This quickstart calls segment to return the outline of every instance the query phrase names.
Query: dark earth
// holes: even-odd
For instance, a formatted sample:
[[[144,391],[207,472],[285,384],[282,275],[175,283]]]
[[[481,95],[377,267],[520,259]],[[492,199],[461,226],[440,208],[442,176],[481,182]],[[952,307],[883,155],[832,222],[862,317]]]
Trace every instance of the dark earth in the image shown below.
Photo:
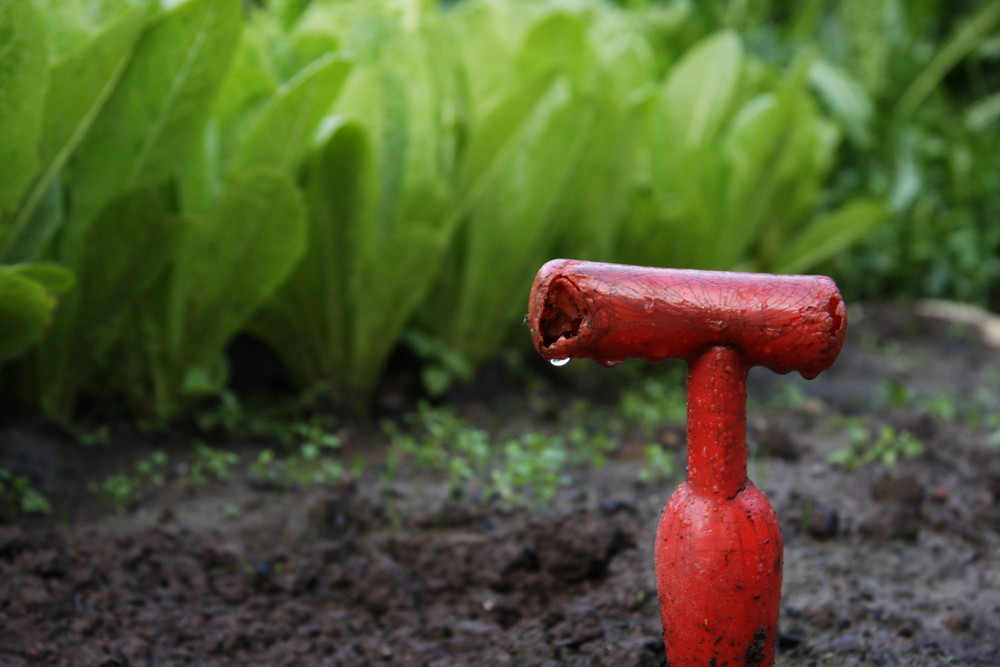
[[[157,449],[186,446],[190,439],[114,426],[108,444],[86,450],[58,430],[31,418],[8,416],[0,436],[0,465],[30,477],[54,502],[51,517],[13,519],[0,526],[0,665],[428,665],[568,665],[660,666],[664,659],[651,561],[657,516],[678,480],[640,483],[636,476],[644,462],[633,443],[621,441],[611,462],[597,469],[573,467],[569,482],[551,502],[506,506],[478,498],[449,498],[440,479],[407,469],[385,483],[378,472],[387,447],[379,428],[351,423],[341,429],[345,459],[363,451],[368,461],[364,471],[333,485],[301,487],[262,484],[245,470],[231,480],[193,487],[174,479],[120,515],[98,504],[86,487]],[[750,475],[768,496],[781,521],[786,547],[777,665],[1000,665],[1000,325],[991,315],[966,307],[926,302],[902,306],[868,306],[851,310],[848,342],[837,365],[812,383],[755,369],[750,376]],[[542,381],[520,385],[486,373],[472,389],[455,392],[456,410],[469,417],[512,428],[550,429],[577,392],[614,402],[594,385],[620,371],[577,361],[565,369],[541,367]],[[828,456],[857,441],[858,457],[905,431],[924,446],[921,454],[886,465],[886,460],[834,466]],[[249,460],[263,444],[231,441],[223,444]],[[683,453],[683,435],[676,427],[661,434],[664,445]],[[389,386],[380,400],[383,407],[400,401]]]

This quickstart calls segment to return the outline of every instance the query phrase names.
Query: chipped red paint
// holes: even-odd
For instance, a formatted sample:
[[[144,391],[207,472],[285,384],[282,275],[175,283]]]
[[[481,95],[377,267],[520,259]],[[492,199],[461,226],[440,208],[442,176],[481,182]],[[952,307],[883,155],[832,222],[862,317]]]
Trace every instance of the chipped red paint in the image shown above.
[[[541,268],[532,288],[527,319],[536,349],[546,359],[591,358],[609,365],[632,357],[657,362],[670,357],[688,361],[688,474],[665,508],[658,527],[655,566],[668,665],[773,665],[781,587],[783,545],[777,518],[763,493],[746,477],[746,377],[749,367],[760,364],[780,373],[796,371],[811,379],[830,366],[841,350],[846,328],[846,310],[836,285],[830,278],[664,269],[554,259]]]

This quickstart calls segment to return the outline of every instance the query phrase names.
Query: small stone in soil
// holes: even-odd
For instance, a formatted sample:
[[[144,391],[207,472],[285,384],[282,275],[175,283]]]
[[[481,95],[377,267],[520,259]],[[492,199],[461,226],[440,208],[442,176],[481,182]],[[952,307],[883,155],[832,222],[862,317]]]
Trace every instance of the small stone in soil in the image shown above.
[[[865,642],[860,636],[852,634],[845,634],[832,641],[829,646],[829,650],[836,653],[843,653],[855,651],[864,650],[865,646]]]
[[[811,510],[807,518],[805,527],[807,534],[816,539],[823,540],[836,538],[839,530],[839,515],[835,508],[823,505],[816,505]]]
[[[965,632],[970,629],[972,620],[970,616],[965,614],[955,614],[948,617],[945,621],[945,626],[953,632]]]

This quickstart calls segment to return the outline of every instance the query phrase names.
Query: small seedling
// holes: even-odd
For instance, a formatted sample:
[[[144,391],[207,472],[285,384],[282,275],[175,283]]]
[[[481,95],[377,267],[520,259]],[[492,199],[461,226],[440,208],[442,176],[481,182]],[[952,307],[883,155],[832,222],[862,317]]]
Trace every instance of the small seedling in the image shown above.
[[[878,463],[888,469],[893,468],[898,461],[914,458],[922,454],[924,450],[923,444],[907,430],[898,431],[892,426],[884,425],[873,442],[868,429],[854,430],[851,434],[851,440],[846,446],[829,455],[828,461],[849,471],[873,463]]]
[[[122,514],[130,507],[144,498],[147,490],[151,487],[160,487],[164,485],[165,479],[164,471],[169,459],[164,451],[155,451],[147,458],[139,461],[133,465],[134,474],[118,473],[110,475],[99,483],[91,483],[88,488],[91,492],[97,494],[104,503],[111,505],[117,514]]]
[[[411,427],[405,434],[396,425],[386,424],[384,428],[391,441],[382,483],[396,476],[402,461],[407,460],[418,468],[446,474],[449,493],[457,498],[473,495],[484,500],[495,499],[506,505],[520,505],[526,502],[544,502],[554,497],[556,490],[569,479],[563,471],[571,464],[571,457],[563,439],[536,432],[524,434],[517,438],[508,439],[500,446],[495,445],[487,432],[469,424],[449,410],[431,407],[425,404],[405,420]]]
[[[90,491],[98,494],[103,503],[111,505],[116,514],[123,514],[129,507],[138,502],[145,496],[135,477],[120,473],[110,475],[99,483],[92,483],[89,487]]]
[[[496,495],[504,505],[521,505],[527,499],[533,504],[545,503],[551,501],[560,487],[568,482],[569,478],[564,471],[568,464],[569,455],[561,438],[535,433],[529,433],[516,440],[508,440],[503,446],[501,459],[497,462],[490,474],[489,492]]]
[[[315,484],[333,484],[342,480],[345,474],[343,466],[337,461],[332,459],[332,454],[341,447],[341,442],[335,435],[307,429],[302,432],[308,434],[311,438],[301,443],[297,449],[283,458],[279,457],[272,448],[263,450],[249,467],[250,473],[259,478],[277,484],[289,483],[304,486]],[[352,462],[351,470],[360,472],[364,465],[364,459],[360,457]]]
[[[195,453],[195,459],[188,465],[187,472],[183,476],[184,483],[193,486],[199,486],[214,481],[228,481],[239,463],[239,456],[234,452],[213,448],[198,440],[194,445]]]
[[[0,468],[0,519],[6,520],[20,516],[35,514],[50,514],[52,510],[49,500],[42,494],[32,488],[27,477],[20,475],[16,475],[6,468]]]

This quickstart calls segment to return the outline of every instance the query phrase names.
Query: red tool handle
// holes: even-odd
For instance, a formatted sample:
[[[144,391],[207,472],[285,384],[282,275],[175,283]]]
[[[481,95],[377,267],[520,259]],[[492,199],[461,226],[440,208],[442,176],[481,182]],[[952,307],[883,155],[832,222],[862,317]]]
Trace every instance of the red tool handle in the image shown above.
[[[610,364],[632,357],[654,362],[674,357],[688,361],[688,479],[674,492],[661,517],[656,541],[655,567],[668,666],[772,665],[774,660],[781,587],[783,548],[778,520],[762,492],[746,477],[746,377],[749,367],[760,364],[780,373],[796,371],[811,379],[830,366],[841,350],[846,329],[846,309],[836,286],[830,278],[665,269],[554,259],[540,269],[530,295],[528,321],[536,349],[548,360],[584,357]]]
[[[783,374],[794,370],[811,379],[833,364],[843,344],[847,311],[832,279],[820,276],[791,276],[652,268],[561,259],[547,262],[536,276],[529,303],[528,321],[536,349],[545,359],[591,358],[610,363],[636,357],[655,363],[667,358],[690,359],[716,344],[739,348],[749,366],[761,365]]]

